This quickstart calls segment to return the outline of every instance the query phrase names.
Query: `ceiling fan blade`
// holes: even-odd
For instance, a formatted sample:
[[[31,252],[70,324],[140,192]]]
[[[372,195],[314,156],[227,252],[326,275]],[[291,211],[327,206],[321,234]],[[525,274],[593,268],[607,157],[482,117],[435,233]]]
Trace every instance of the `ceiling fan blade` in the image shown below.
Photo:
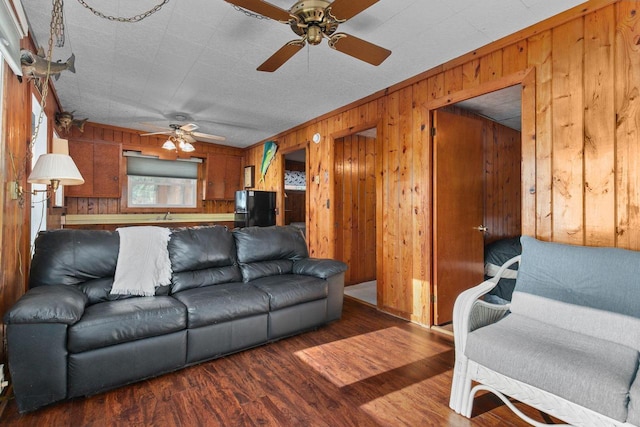
[[[192,132],[198,129],[199,127],[197,124],[193,123],[187,123],[187,124],[180,126],[180,129],[186,132]]]
[[[160,132],[146,133],[139,135],[141,136],[145,136],[158,135],[163,134],[168,135],[174,133],[171,131],[163,131],[165,132]]]
[[[343,33],[336,33],[329,39],[329,46],[334,49],[358,59],[376,66],[382,63],[392,52],[389,50],[376,45],[351,35]]]
[[[190,134],[197,138],[213,140],[218,141],[225,141],[226,139],[225,137],[216,135],[202,133],[194,132]]]
[[[330,13],[337,21],[345,21],[358,14],[379,1],[380,0],[335,0],[330,6]]]
[[[303,38],[303,40],[297,40],[291,41],[286,44],[275,53],[256,69],[259,71],[272,72],[276,70],[288,60],[303,47],[304,47],[306,43]]]
[[[261,0],[225,0],[228,2],[244,9],[252,11],[269,18],[282,22],[288,22],[294,18],[289,13],[289,12],[276,6]]]
[[[180,137],[180,138],[184,140],[186,142],[192,143],[196,142],[196,140],[192,134],[185,134]]]

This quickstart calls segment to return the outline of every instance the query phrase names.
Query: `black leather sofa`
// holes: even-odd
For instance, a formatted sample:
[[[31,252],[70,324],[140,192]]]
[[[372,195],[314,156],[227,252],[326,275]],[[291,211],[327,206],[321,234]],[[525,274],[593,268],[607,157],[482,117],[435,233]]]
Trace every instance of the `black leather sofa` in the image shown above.
[[[30,271],[29,290],[5,315],[9,365],[17,405],[20,412],[27,412],[60,400],[93,394],[299,333],[339,319],[342,311],[345,264],[334,260],[309,258],[303,235],[296,227],[253,227],[231,230],[218,226],[173,229],[168,248],[172,269],[171,285],[156,289],[155,297],[110,296],[119,250],[119,234],[115,232],[64,229],[40,233]]]

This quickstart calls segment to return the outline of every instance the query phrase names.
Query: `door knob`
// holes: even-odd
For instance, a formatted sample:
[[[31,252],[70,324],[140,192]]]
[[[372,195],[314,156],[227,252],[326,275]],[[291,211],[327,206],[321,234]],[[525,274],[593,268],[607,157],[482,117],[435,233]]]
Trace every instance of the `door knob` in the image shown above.
[[[480,232],[485,233],[489,230],[488,229],[486,226],[483,225],[479,225],[481,226],[474,227],[474,229],[480,231]]]

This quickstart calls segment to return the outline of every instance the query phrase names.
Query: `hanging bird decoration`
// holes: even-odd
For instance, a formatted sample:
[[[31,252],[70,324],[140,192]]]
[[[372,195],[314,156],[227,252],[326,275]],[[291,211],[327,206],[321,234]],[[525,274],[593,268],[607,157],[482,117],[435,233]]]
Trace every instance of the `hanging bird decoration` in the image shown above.
[[[82,134],[83,132],[85,123],[89,118],[81,119],[74,119],[73,112],[67,112],[63,111],[61,112],[55,112],[55,120],[54,124],[57,131],[62,134],[68,134],[73,126],[77,127]]]
[[[75,56],[73,53],[67,61],[63,63],[59,61],[55,62],[48,61],[44,55],[44,51],[40,48],[36,54],[26,49],[21,49],[20,53],[21,67],[24,75],[28,77],[28,79],[41,78],[45,78],[47,74],[47,70],[49,70],[51,76],[54,76],[55,80],[58,80],[61,72],[67,70],[75,74]]]
[[[261,164],[261,177],[260,182],[264,182],[265,177],[269,166],[275,156],[277,149],[277,144],[273,141],[267,141],[264,146],[263,158]]]

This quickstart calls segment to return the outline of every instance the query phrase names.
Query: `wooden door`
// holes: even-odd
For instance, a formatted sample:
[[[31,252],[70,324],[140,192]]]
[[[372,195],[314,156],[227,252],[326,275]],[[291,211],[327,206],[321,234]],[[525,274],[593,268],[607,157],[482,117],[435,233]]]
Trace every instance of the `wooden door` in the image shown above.
[[[436,110],[433,115],[434,131],[434,258],[434,324],[440,325],[451,321],[455,299],[462,291],[482,282],[484,275],[483,259],[484,255],[484,235],[476,228],[482,226],[483,214],[483,160],[482,123],[478,120]]]

